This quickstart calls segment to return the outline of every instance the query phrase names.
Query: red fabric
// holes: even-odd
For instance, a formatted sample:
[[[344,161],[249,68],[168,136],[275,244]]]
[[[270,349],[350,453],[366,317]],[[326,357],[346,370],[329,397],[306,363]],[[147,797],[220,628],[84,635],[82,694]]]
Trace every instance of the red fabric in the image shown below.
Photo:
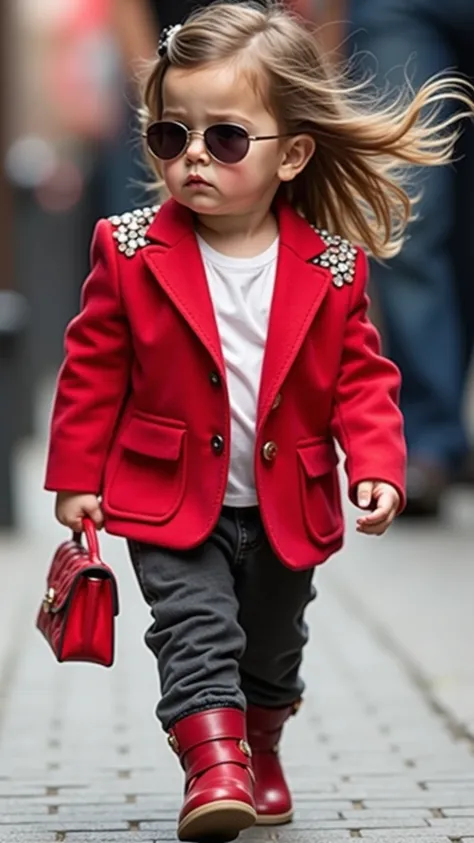
[[[230,416],[222,352],[215,317],[189,211],[171,199],[161,208],[147,232],[150,243],[130,259],[118,252],[111,222],[99,221],[92,247],[93,268],[84,288],[82,309],[67,330],[65,362],[60,374],[52,424],[46,488],[102,494],[108,532],[173,548],[190,548],[204,541],[217,521],[223,502],[229,466]],[[395,365],[379,355],[379,336],[367,317],[367,259],[359,249],[354,282],[336,289],[329,271],[310,262],[326,249],[322,239],[288,205],[279,206],[280,253],[259,397],[255,454],[255,475],[263,522],[274,550],[288,567],[305,568],[322,562],[343,545],[343,523],[333,438],[338,439],[345,453],[350,495],[353,500],[358,482],[375,478],[395,485],[404,500],[405,451],[401,415],[397,406],[400,377]],[[274,461],[265,460],[261,447],[272,440],[279,448]],[[225,438],[222,453],[210,444],[216,433]],[[210,381],[213,370],[220,374],[221,386]]]
[[[77,540],[62,543],[56,551],[47,578],[47,590],[54,589],[54,599],[47,612],[41,604],[37,618],[37,626],[50,645],[58,661],[85,661],[111,666],[114,659],[114,615],[118,613],[118,599],[116,582],[112,570],[100,560],[97,542],[94,537],[86,550]],[[92,531],[88,522],[88,532]]]

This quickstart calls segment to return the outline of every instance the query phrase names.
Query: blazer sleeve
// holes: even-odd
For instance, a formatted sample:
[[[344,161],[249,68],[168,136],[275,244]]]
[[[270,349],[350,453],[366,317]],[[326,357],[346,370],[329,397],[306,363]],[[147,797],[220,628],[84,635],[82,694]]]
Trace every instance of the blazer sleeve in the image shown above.
[[[332,424],[333,433],[346,455],[345,466],[349,481],[349,498],[356,504],[357,485],[363,480],[377,480],[389,483],[397,489],[401,501],[400,510],[405,506],[406,447],[403,431],[403,418],[398,406],[399,393],[401,380],[399,371],[393,363],[381,355],[379,335],[367,316],[369,301],[366,292],[368,273],[368,260],[362,250],[358,250],[357,267],[353,286],[351,304],[346,325],[343,351],[337,385]]]
[[[65,337],[65,358],[59,374],[51,422],[45,484],[45,489],[100,494],[104,466],[130,380],[131,362],[131,342],[128,324],[119,293],[116,249],[109,222],[100,220],[94,232],[91,249],[92,268],[82,290],[80,314],[69,323]]]

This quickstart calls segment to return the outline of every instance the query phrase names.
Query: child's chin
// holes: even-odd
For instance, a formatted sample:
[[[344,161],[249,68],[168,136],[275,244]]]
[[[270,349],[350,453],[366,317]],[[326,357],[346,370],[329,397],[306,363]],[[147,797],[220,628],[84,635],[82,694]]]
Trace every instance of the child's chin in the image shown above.
[[[183,196],[181,195],[178,200],[179,201],[191,210],[197,213],[205,213],[211,215],[217,215],[222,213],[223,207],[221,202],[215,200],[215,198],[211,199],[210,197],[202,195],[190,196]]]

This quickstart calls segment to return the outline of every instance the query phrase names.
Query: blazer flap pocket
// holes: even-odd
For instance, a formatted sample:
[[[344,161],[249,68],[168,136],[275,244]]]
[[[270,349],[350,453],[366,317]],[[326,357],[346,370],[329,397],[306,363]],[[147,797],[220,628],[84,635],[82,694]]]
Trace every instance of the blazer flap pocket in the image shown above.
[[[338,457],[333,443],[325,440],[321,440],[316,442],[305,445],[298,448],[298,453],[307,476],[311,478],[316,478],[329,473],[335,468],[338,462]]]
[[[180,427],[165,423],[159,419],[148,418],[144,416],[134,415],[127,424],[119,439],[121,446],[131,451],[156,459],[174,461],[179,460],[185,431],[185,426]]]

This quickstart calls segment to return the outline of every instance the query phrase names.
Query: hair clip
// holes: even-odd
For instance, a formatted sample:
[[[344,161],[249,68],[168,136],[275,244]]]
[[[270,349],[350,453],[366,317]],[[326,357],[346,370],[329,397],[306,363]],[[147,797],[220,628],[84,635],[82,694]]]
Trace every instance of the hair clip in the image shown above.
[[[166,27],[162,30],[159,41],[158,50],[158,56],[161,58],[168,54],[169,47],[173,39],[181,28],[182,28],[182,24],[176,24],[171,26]]]

